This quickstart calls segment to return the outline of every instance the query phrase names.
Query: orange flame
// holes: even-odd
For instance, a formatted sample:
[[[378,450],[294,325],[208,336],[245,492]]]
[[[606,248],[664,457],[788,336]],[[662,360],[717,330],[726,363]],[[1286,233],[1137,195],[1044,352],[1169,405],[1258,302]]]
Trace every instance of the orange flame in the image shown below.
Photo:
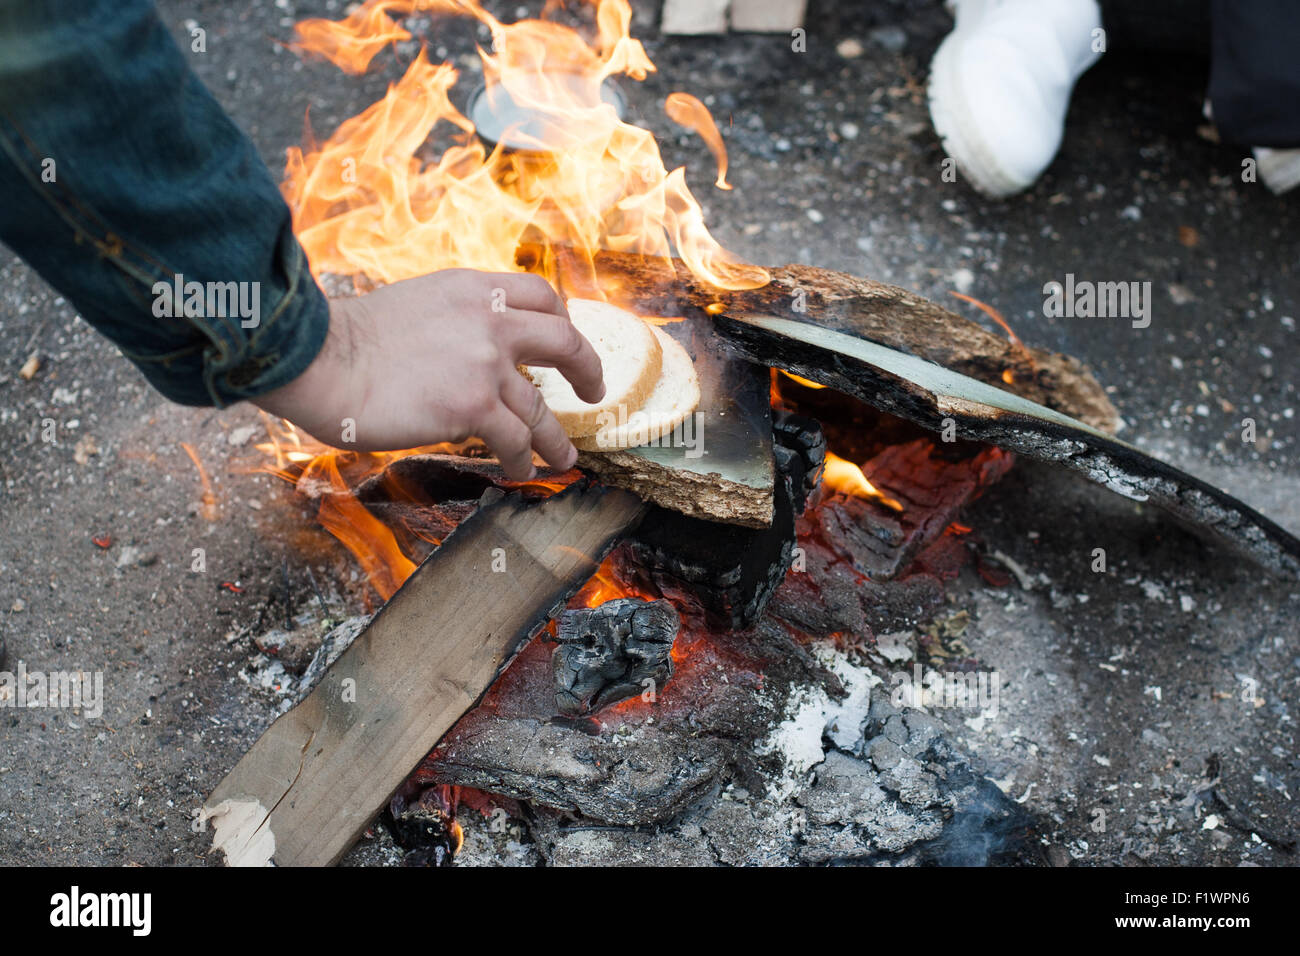
[[[955,297],[974,305],[987,315],[1005,331],[1013,349],[1020,358],[1028,365],[1030,369],[1037,370],[1037,364],[1032,353],[1014,331],[1004,317],[998,310],[984,302],[962,293],[950,290],[950,294]],[[1015,377],[1013,369],[1009,368],[1004,370],[1001,376],[1005,383],[1015,385]]]
[[[665,112],[674,122],[697,133],[705,142],[717,162],[718,174],[715,186],[723,190],[733,189],[725,180],[728,167],[727,152],[720,133],[706,106],[698,98],[683,92],[673,92],[667,98],[665,104]]]
[[[296,481],[299,470],[318,455],[329,451],[328,447],[299,431],[290,423],[260,411],[268,436],[268,441],[254,446],[260,451],[274,457],[275,463],[266,470],[289,481]]]
[[[795,382],[807,388],[815,390],[820,390],[827,387],[820,383],[812,381],[785,370],[781,370],[783,375]]]
[[[209,522],[216,522],[220,515],[219,503],[209,478],[193,446],[182,441],[181,446],[193,463],[198,473],[202,490],[200,509],[201,516]]]
[[[298,430],[292,423],[263,414],[269,440],[255,446],[270,459],[262,469],[293,484],[301,492],[320,501],[317,520],[353,554],[362,568],[368,583],[387,601],[417,566],[402,551],[393,532],[353,496],[352,489],[364,479],[379,472],[396,459],[419,453],[462,453],[467,446],[447,443],[400,451],[355,453],[330,448]],[[556,491],[578,476],[576,472],[546,481],[511,483],[515,487],[541,486]]]
[[[628,597],[635,597],[647,600],[656,600],[657,595],[639,586],[626,575],[620,573],[621,567],[614,552],[605,558],[592,578],[584,585],[570,602],[570,606],[596,607],[610,600]]]
[[[368,581],[386,602],[417,567],[401,550],[392,531],[378,519],[351,493],[338,468],[336,455],[326,454],[317,457],[304,472],[300,481],[320,480],[327,483],[333,492],[322,496],[318,516],[319,523],[348,548],[360,563]]]
[[[582,0],[590,23],[583,32],[547,18],[564,4],[550,0],[540,18],[504,24],[474,0],[369,0],[338,21],[310,19],[296,25],[294,50],[323,57],[350,75],[364,74],[388,45],[413,38],[400,21],[417,11],[471,17],[490,30],[490,49],[479,49],[485,88],[462,112],[451,101],[460,74],[448,63],[434,64],[424,47],[382,99],[340,125],[325,142],[288,150],[283,191],[313,274],[352,277],[358,285],[385,284],[449,267],[518,272],[524,246],[532,267],[568,295],[605,296],[595,259],[602,249],[662,258],[677,253],[697,277],[719,289],[753,289],[769,282],[768,272],[735,259],[713,239],[681,168],[667,171],[652,133],[621,121],[608,93],[614,76],[639,81],[656,70],[641,43],[630,36],[631,10],[627,0]],[[287,423],[266,419],[269,441],[258,446],[275,461],[270,470],[321,497],[320,521],[353,552],[379,594],[386,600],[413,570],[392,533],[346,492],[392,460],[424,449],[365,455],[346,454],[322,445]],[[724,189],[727,160],[720,133],[704,105],[693,97],[677,92],[666,106],[671,117],[698,131],[718,161],[718,185]],[[628,592],[607,583],[610,597]]]
[[[316,19],[302,21],[294,27],[299,41],[291,46],[306,52],[318,53],[347,73],[354,74],[364,73],[373,57],[390,43],[410,39],[410,34],[387,15],[389,10],[408,12],[409,5],[401,3],[376,2],[366,4],[356,9],[344,19],[338,22]]]
[[[837,492],[873,500],[898,512],[903,511],[903,506],[896,500],[878,490],[868,479],[860,467],[828,451],[825,457],[823,481],[826,486]]]
[[[543,19],[503,24],[473,0],[371,0],[342,21],[307,20],[297,26],[296,49],[321,55],[350,73],[364,72],[384,45],[410,36],[391,16],[428,11],[473,16],[491,30],[493,52],[479,50],[484,70],[486,115],[505,124],[495,137],[525,148],[495,147],[490,153],[474,134],[475,124],[452,105],[449,94],[459,75],[449,64],[432,65],[424,49],[383,99],[343,124],[319,149],[289,150],[284,193],[294,213],[294,227],[315,274],[332,273],[388,283],[448,267],[516,272],[516,254],[523,243],[543,246],[536,268],[566,292],[588,294],[601,290],[593,258],[603,249],[666,258],[674,249],[698,278],[721,289],[753,289],[769,282],[769,273],[729,255],[706,230],[700,206],[686,186],[684,168],[667,171],[652,133],[619,120],[615,108],[601,97],[605,80],[620,74],[639,81],[655,69],[640,42],[630,37],[631,10],[626,0],[586,0],[595,13],[595,35],[589,43],[573,28]],[[720,136],[702,104],[692,98],[691,121],[720,159],[720,185],[725,168]],[[434,161],[421,158],[426,139],[450,131],[455,142]]]
[[[788,380],[811,390],[822,390],[828,387],[820,383],[812,381],[782,369],[771,368],[770,372],[769,393],[769,399],[774,408],[781,408],[787,410],[795,410],[792,399],[788,400],[782,389],[782,383]]]

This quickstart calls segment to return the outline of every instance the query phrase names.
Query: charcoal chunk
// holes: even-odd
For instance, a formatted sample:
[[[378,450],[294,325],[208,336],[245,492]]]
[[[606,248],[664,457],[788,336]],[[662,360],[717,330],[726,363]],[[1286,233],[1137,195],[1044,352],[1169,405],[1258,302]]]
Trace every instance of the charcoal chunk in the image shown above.
[[[416,867],[433,867],[450,866],[460,841],[459,828],[456,824],[454,807],[448,798],[447,787],[431,786],[421,791],[404,792],[406,787],[393,796],[385,814],[381,818],[395,840],[406,852],[402,865]]]
[[[793,507],[796,515],[801,514],[810,495],[820,482],[827,449],[827,440],[820,424],[817,420],[781,409],[773,409],[773,428],[778,471],[790,477]]]
[[[671,603],[663,600],[649,601],[629,598],[609,601],[597,607],[564,611],[557,622],[557,646],[551,656],[557,707],[565,716],[585,715],[611,704],[642,693],[651,684],[657,691],[672,677],[671,651],[680,626],[680,617]]]

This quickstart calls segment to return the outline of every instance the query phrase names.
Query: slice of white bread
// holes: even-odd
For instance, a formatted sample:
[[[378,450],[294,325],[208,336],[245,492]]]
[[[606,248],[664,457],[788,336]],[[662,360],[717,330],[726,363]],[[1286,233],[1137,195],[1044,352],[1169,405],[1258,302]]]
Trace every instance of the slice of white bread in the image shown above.
[[[611,412],[616,418],[622,408],[624,417],[645,405],[661,376],[663,357],[662,344],[655,328],[637,315],[607,303],[592,300],[569,299],[567,305],[570,317],[580,333],[589,340],[602,362],[606,393],[600,404],[589,404],[578,398],[570,383],[556,369],[528,366],[524,373],[540,388],[545,402],[570,437],[592,436]]]
[[[623,414],[616,409],[601,420],[595,435],[573,437],[574,446],[581,451],[610,451],[647,444],[670,432],[696,410],[701,398],[699,380],[692,360],[684,347],[660,329],[651,327],[662,349],[662,373],[652,392],[642,406],[633,406]]]

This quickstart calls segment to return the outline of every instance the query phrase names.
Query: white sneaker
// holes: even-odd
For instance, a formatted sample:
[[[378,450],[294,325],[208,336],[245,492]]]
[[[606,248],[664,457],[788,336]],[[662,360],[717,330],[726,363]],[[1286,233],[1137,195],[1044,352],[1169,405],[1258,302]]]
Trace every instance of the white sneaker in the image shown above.
[[[1300,185],[1300,148],[1286,149],[1275,149],[1263,147],[1255,147],[1254,152],[1260,180],[1275,194],[1280,195]]]
[[[1048,166],[1060,147],[1069,98],[1076,81],[1100,56],[1105,42],[1097,0],[952,0],[957,25],[937,49],[931,67],[928,95],[932,121],[957,169],[979,192],[998,197],[1010,195],[1030,187]]]

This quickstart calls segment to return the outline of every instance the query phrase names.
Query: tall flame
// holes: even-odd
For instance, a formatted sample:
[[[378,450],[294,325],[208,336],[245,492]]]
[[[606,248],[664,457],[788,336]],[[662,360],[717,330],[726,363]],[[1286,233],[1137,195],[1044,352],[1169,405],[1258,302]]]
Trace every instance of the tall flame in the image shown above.
[[[676,123],[694,131],[703,139],[715,158],[718,168],[718,174],[715,184],[718,189],[729,190],[733,187],[726,181],[728,162],[726,150],[720,133],[708,109],[698,98],[683,92],[673,92],[665,100],[665,113]]]
[[[522,258],[569,296],[604,297],[595,256],[604,249],[658,258],[678,254],[698,278],[720,289],[756,288],[770,281],[766,271],[739,261],[713,240],[681,167],[668,172],[652,133],[621,121],[610,91],[614,76],[639,81],[656,70],[641,43],[630,36],[631,10],[627,0],[584,0],[578,5],[591,22],[583,32],[554,20],[563,3],[549,0],[540,18],[504,24],[474,0],[369,0],[338,21],[311,19],[296,24],[294,50],[323,57],[348,74],[365,74],[388,45],[413,39],[403,20],[416,12],[474,18],[491,32],[491,49],[479,49],[485,87],[461,112],[452,102],[459,73],[448,63],[434,64],[423,47],[382,99],[340,125],[324,143],[289,149],[283,191],[293,213],[294,229],[315,274],[352,277],[362,284],[386,284],[449,267],[518,272]],[[369,582],[386,600],[414,568],[389,530],[348,494],[351,486],[396,458],[431,448],[368,455],[342,454],[302,435],[290,424],[267,421],[270,442],[260,447],[275,459],[272,470],[321,499],[320,522],[355,554]],[[705,105],[690,95],[674,92],[664,105],[669,118],[700,133],[718,165],[717,187],[728,189],[725,145]],[[585,597],[596,601],[628,590],[603,572],[595,577]],[[435,155],[434,144],[451,144]]]
[[[450,92],[459,75],[450,64],[433,64],[423,49],[383,99],[341,125],[320,148],[290,149],[283,190],[294,214],[294,227],[316,276],[328,272],[388,283],[448,267],[514,272],[521,245],[541,245],[536,268],[568,294],[600,294],[594,258],[604,248],[661,258],[676,252],[698,278],[720,289],[755,289],[770,280],[764,269],[742,263],[722,248],[705,227],[701,207],[686,185],[684,168],[667,171],[652,133],[622,121],[602,93],[606,80],[619,74],[638,81],[656,69],[639,41],[630,37],[631,10],[626,0],[583,0],[594,9],[594,35],[589,42],[570,26],[539,18],[504,25],[473,0],[370,0],[342,21],[307,20],[297,25],[295,49],[323,56],[350,74],[364,72],[384,46],[411,36],[393,17],[424,11],[472,16],[491,30],[492,52],[479,48],[486,88],[480,101],[488,116],[505,124],[492,151],[476,135],[475,124],[452,104]],[[672,118],[697,130],[718,158],[718,186],[725,189],[726,151],[708,110],[696,98],[674,93],[667,106]],[[454,142],[434,160],[420,154],[434,132],[449,132]]]

